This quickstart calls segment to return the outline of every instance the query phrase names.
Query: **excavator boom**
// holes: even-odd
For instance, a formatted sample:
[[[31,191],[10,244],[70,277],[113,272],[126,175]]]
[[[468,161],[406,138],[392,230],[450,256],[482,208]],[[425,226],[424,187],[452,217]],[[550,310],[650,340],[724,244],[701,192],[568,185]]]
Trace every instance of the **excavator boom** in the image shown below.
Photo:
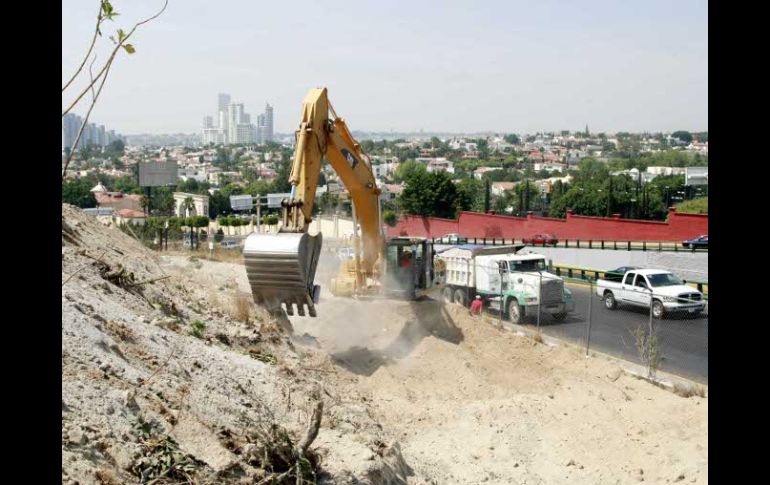
[[[355,256],[351,277],[337,286],[349,286],[354,293],[366,287],[369,281],[377,278],[384,245],[380,215],[379,192],[369,161],[349,131],[343,119],[337,117],[328,100],[326,88],[311,89],[304,99],[302,121],[296,133],[296,147],[289,180],[292,185],[290,197],[282,201],[282,223],[278,234],[252,234],[247,238],[243,253],[248,276],[255,302],[273,310],[285,305],[286,312],[292,316],[294,305],[302,316],[306,305],[310,316],[316,316],[315,306],[321,289],[313,284],[322,242],[321,233],[313,237],[306,232],[310,223],[323,159],[326,158],[350,193],[356,218],[361,224],[361,240],[355,239]]]

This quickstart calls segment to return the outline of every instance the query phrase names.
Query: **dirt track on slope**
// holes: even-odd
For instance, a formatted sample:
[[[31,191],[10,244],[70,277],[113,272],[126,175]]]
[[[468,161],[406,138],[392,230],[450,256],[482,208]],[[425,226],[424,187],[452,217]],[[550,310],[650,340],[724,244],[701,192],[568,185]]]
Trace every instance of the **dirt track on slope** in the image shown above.
[[[328,382],[336,379],[338,392],[353,391],[362,395],[372,407],[375,419],[401,443],[404,458],[418,476],[430,477],[437,483],[580,483],[584,484],[649,483],[707,483],[708,444],[707,435],[708,398],[685,398],[624,373],[614,361],[586,357],[571,348],[545,345],[496,326],[495,320],[472,317],[461,307],[433,302],[408,302],[388,300],[358,301],[325,296],[318,308],[319,318],[292,318],[296,332],[314,337],[344,372],[330,375]]]

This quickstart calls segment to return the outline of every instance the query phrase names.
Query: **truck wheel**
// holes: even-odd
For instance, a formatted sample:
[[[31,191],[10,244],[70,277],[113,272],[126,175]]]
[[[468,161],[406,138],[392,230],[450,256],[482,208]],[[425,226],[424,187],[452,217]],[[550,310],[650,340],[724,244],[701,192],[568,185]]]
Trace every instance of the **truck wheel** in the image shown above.
[[[608,291],[604,295],[604,299],[605,307],[610,310],[615,310],[617,307],[617,302],[614,297],[613,293]]]
[[[661,319],[664,317],[665,313],[665,309],[661,301],[657,300],[654,300],[653,303],[652,309],[653,317],[657,319]]]
[[[516,324],[520,323],[521,319],[521,310],[519,305],[516,299],[511,299],[508,305],[508,315],[510,322]]]
[[[442,290],[443,301],[451,303],[452,301],[452,289],[449,287],[447,287]]]
[[[557,313],[552,315],[553,319],[558,322],[564,321],[566,319],[567,315],[566,311],[562,313]]]
[[[466,297],[465,292],[461,289],[456,289],[454,293],[454,302],[463,306],[463,307],[467,306],[466,303]]]

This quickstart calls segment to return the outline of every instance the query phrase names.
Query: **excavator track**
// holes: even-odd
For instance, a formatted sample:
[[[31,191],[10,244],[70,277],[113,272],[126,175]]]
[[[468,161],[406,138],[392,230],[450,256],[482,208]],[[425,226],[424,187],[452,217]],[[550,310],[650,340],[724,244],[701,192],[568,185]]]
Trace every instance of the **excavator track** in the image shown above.
[[[246,239],[243,252],[245,266],[254,301],[272,311],[285,306],[285,310],[288,315],[294,315],[294,306],[299,316],[305,316],[305,306],[310,317],[316,317],[315,305],[320,294],[320,287],[313,284],[322,242],[321,234],[314,236],[304,233],[285,233],[271,234],[253,233]]]

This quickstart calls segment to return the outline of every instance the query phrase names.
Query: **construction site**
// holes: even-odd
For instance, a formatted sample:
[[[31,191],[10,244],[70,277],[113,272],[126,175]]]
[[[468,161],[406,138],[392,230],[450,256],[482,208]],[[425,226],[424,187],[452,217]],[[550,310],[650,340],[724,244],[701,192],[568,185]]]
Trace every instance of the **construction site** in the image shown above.
[[[252,232],[241,249],[155,251],[125,230],[102,224],[76,207],[62,204],[62,482],[66,484],[150,483],[155,484],[281,484],[286,483],[385,484],[708,483],[708,400],[706,387],[681,380],[674,382],[651,378],[629,363],[527,330],[523,320],[543,315],[559,323],[576,308],[563,280],[548,274],[543,256],[518,252],[520,246],[485,248],[460,246],[440,254],[425,237],[385,237],[377,185],[365,154],[326,99],[326,89],[313,89],[306,96],[291,175],[292,194],[282,202],[282,219],[278,233]],[[339,257],[332,242],[308,230],[322,159],[330,163],[350,191],[354,206],[354,234],[346,257]],[[496,309],[498,315],[471,311],[481,306]]]
[[[118,229],[104,226],[72,206],[62,205],[62,483],[582,483],[708,483],[708,397],[683,395],[627,372],[622,362],[599,355],[587,357],[576,349],[501,327],[493,317],[473,316],[460,305],[433,300],[353,299],[321,292],[316,316],[278,318],[254,303],[241,255],[178,252],[159,255]],[[316,279],[327,287],[339,261],[322,251]]]

